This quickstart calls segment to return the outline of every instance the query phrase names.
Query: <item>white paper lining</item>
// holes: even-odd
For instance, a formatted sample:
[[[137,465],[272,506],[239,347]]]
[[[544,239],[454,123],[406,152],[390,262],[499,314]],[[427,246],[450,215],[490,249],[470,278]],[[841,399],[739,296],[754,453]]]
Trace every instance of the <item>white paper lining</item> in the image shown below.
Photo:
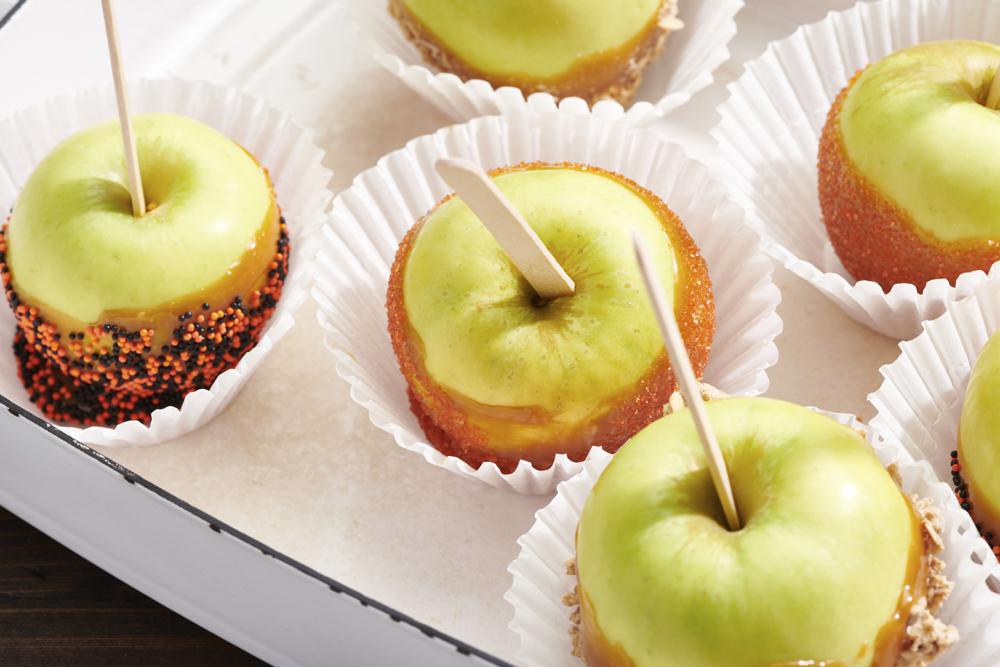
[[[924,324],[924,332],[912,340],[901,344],[901,354],[896,360],[880,369],[885,381],[868,399],[878,412],[871,422],[874,426],[896,437],[914,458],[926,460],[942,479],[950,479],[950,452],[957,449],[958,430],[963,403],[971,373],[982,349],[991,336],[1000,329],[1000,282],[990,281],[979,287],[970,298],[949,305],[944,316]]]

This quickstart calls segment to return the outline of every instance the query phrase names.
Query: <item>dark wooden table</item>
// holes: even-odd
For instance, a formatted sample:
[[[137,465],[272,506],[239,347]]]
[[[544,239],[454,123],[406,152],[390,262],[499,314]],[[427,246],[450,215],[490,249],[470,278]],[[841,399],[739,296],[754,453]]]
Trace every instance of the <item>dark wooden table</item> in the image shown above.
[[[0,666],[97,665],[172,665],[263,665],[260,661],[155,602],[83,559],[0,507]]]

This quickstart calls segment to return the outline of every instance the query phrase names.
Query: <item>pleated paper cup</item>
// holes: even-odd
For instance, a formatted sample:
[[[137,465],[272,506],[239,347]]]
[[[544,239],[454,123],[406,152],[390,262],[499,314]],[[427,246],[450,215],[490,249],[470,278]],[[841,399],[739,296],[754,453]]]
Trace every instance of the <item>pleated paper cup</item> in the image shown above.
[[[982,349],[993,334],[1000,330],[1000,283],[991,280],[978,288],[969,299],[948,305],[944,316],[925,324],[923,333],[912,340],[901,344],[901,353],[897,360],[879,369],[885,380],[878,390],[868,397],[877,412],[871,423],[897,438],[913,457],[927,461],[942,479],[950,479],[950,453],[957,449],[960,416],[972,370]]]
[[[775,310],[781,296],[771,280],[771,263],[759,250],[757,235],[742,223],[743,211],[730,201],[724,187],[710,176],[705,166],[686,157],[681,147],[665,143],[655,135],[597,115],[559,112],[521,112],[479,119],[410,141],[406,147],[382,158],[375,167],[363,173],[335,200],[330,224],[323,231],[314,291],[328,348],[337,356],[337,371],[351,386],[351,397],[368,411],[373,424],[392,434],[400,446],[418,453],[430,463],[496,487],[534,494],[551,492],[559,482],[578,472],[583,465],[561,454],[549,469],[538,470],[523,460],[514,472],[504,475],[493,462],[474,469],[459,458],[445,456],[429,444],[410,408],[405,383],[389,340],[385,307],[387,280],[399,243],[409,228],[451,191],[433,170],[436,159],[446,156],[470,159],[487,170],[527,162],[575,162],[600,167],[625,176],[658,195],[681,217],[707,262],[715,294],[717,328],[704,380],[728,393],[750,395],[762,393],[768,385],[766,369],[778,359],[774,340],[783,326]]]
[[[178,437],[204,425],[226,408],[279,339],[294,325],[294,314],[307,297],[307,288],[313,270],[318,232],[333,195],[326,189],[332,174],[321,164],[324,153],[314,145],[311,134],[293,122],[290,117],[239,91],[204,83],[172,79],[138,81],[129,85],[130,113],[170,112],[192,117],[212,126],[247,149],[270,173],[276,195],[288,228],[292,250],[282,296],[258,343],[232,368],[220,374],[210,388],[188,393],[180,408],[170,407],[154,410],[149,426],[133,420],[113,427],[59,427],[70,436],[91,445],[153,445]],[[0,207],[9,211],[34,168],[57,144],[79,130],[117,117],[113,87],[109,85],[51,99],[46,102],[18,112],[0,122]],[[0,309],[0,393],[38,415],[17,375],[17,368],[11,347],[16,321],[5,303]]]
[[[567,564],[576,559],[575,536],[578,522],[587,497],[612,457],[602,452],[588,460],[580,474],[560,485],[552,502],[537,512],[532,528],[518,540],[522,550],[507,570],[513,575],[513,584],[504,597],[515,609],[509,627],[521,638],[516,663],[528,667],[580,667],[584,662],[572,656],[570,609],[562,599],[574,590],[576,579],[567,573]],[[1000,648],[1000,573],[988,548],[946,484],[940,482],[926,462],[916,462],[895,440],[883,436],[873,427],[868,429],[853,416],[816,410],[844,425],[863,431],[879,459],[885,466],[896,463],[904,492],[933,500],[941,513],[944,550],[939,556],[945,561],[945,574],[956,586],[936,617],[958,628],[962,639],[932,663],[934,667],[995,667]]]
[[[817,194],[817,155],[821,132],[834,99],[857,71],[896,51],[923,42],[958,38],[1000,42],[1000,4],[994,0],[884,0],[877,2],[860,2],[849,10],[831,14],[825,20],[801,28],[787,38],[771,44],[763,55],[748,64],[741,78],[730,86],[730,98],[720,109],[721,121],[712,133],[720,145],[718,168],[747,208],[750,221],[763,235],[765,251],[843,308],[854,319],[883,334],[906,340],[920,333],[920,322],[941,315],[948,303],[963,298],[988,277],[982,270],[962,274],[953,287],[946,279],[931,280],[921,291],[911,284],[896,284],[888,293],[873,281],[856,281],[846,271],[834,251],[823,223]]]
[[[615,101],[601,101],[596,106],[616,108],[623,112],[627,121],[637,125],[646,124],[681,106],[696,93],[712,84],[715,71],[730,58],[728,45],[736,33],[736,15],[744,7],[744,0],[679,0],[678,18],[684,23],[683,28],[668,35],[663,51],[644,71],[644,80],[627,112]],[[538,111],[555,110],[561,103],[549,93],[535,93],[526,98],[520,89],[512,87],[495,88],[483,79],[464,81],[454,74],[433,69],[403,33],[396,20],[388,11],[388,0],[362,0],[351,4],[352,17],[361,35],[371,43],[376,61],[408,87],[421,95],[456,122],[466,121],[476,117],[530,109]],[[581,98],[564,98],[563,103],[572,109],[588,107]]]

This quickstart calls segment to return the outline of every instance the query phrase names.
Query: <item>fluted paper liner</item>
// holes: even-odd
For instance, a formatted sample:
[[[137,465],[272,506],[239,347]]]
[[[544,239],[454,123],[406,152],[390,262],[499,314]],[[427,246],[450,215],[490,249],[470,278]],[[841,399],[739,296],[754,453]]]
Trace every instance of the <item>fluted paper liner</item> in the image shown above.
[[[237,366],[220,374],[211,387],[187,394],[180,408],[170,407],[153,411],[150,426],[131,420],[113,427],[60,427],[70,436],[92,445],[153,445],[175,438],[202,426],[226,408],[278,340],[294,325],[294,313],[306,299],[316,246],[315,240],[332,195],[327,189],[331,174],[321,163],[324,153],[314,145],[311,134],[262,101],[231,89],[204,83],[170,79],[132,82],[128,87],[131,113],[170,112],[189,116],[212,126],[247,149],[270,172],[279,205],[286,220],[292,247],[288,274],[278,305],[255,347],[243,356]],[[20,189],[41,159],[64,138],[93,124],[117,118],[113,88],[109,85],[55,98],[16,113],[0,122],[0,204],[5,212],[14,205]],[[0,393],[37,414],[19,378],[11,346],[15,328],[14,317],[6,303],[0,304]]]
[[[885,381],[868,399],[878,412],[871,424],[897,438],[911,455],[918,459],[926,460],[942,479],[950,479],[950,452],[956,450],[960,416],[971,373],[982,349],[993,334],[1000,330],[1000,283],[992,280],[980,286],[968,299],[948,305],[943,316],[925,324],[923,333],[912,340],[901,344],[901,354],[896,360],[880,369]]]
[[[820,22],[799,28],[791,36],[771,44],[763,55],[749,63],[740,79],[730,86],[730,98],[719,110],[721,121],[712,133],[720,145],[718,168],[748,209],[748,219],[761,233],[766,251],[843,308],[852,318],[881,333],[904,340],[919,334],[921,322],[941,315],[947,303],[965,297],[988,276],[982,270],[961,274],[954,287],[945,279],[932,280],[920,291],[913,284],[898,283],[887,294],[876,282],[853,280],[836,256],[823,225],[817,193],[817,153],[821,132],[833,101],[855,72],[891,53],[922,42],[959,38],[1000,42],[1000,5],[992,0],[884,0],[859,3],[847,11],[832,13]]]
[[[615,101],[604,101],[597,103],[607,112],[614,108],[633,124],[640,125],[648,123],[683,105],[696,93],[712,84],[715,71],[730,58],[728,45],[737,31],[735,17],[745,4],[744,0],[680,0],[678,17],[685,26],[669,35],[662,53],[646,68],[643,82],[627,111]],[[556,110],[559,100],[547,93],[535,93],[526,98],[520,89],[512,87],[493,88],[488,82],[481,80],[464,81],[454,74],[432,70],[415,47],[407,40],[398,24],[388,11],[388,0],[366,0],[352,4],[352,17],[360,33],[371,42],[376,61],[407,86],[423,96],[457,123],[481,116],[531,109],[536,111]],[[572,109],[587,109],[587,104],[581,98],[565,98],[562,104]]]
[[[582,465],[561,454],[550,469],[537,470],[524,460],[511,474],[502,474],[493,462],[475,469],[456,457],[445,457],[428,443],[413,414],[387,331],[385,306],[387,278],[399,243],[406,231],[450,191],[433,169],[434,161],[443,156],[467,158],[488,169],[531,161],[584,163],[622,174],[657,194],[681,217],[707,262],[715,293],[717,328],[704,380],[731,394],[757,395],[767,389],[766,369],[778,359],[774,340],[782,328],[776,308],[781,296],[771,281],[771,264],[760,251],[756,234],[741,223],[743,215],[703,165],[687,158],[679,146],[668,144],[649,133],[597,115],[558,112],[521,112],[503,116],[482,118],[410,141],[406,147],[382,158],[375,167],[361,174],[335,201],[330,224],[323,231],[313,294],[318,303],[328,348],[337,356],[337,372],[350,383],[352,398],[369,411],[373,424],[392,434],[399,445],[422,455],[428,462],[498,487],[536,494],[551,492],[558,483],[579,471]]]
[[[515,662],[526,667],[580,667],[584,663],[571,655],[570,608],[563,603],[563,597],[573,591],[576,578],[566,573],[566,565],[575,558],[575,534],[580,515],[590,491],[612,457],[602,451],[588,460],[579,475],[559,485],[557,493],[551,503],[537,512],[532,528],[518,540],[522,551],[508,569],[514,581],[504,598],[513,606],[514,614],[509,626],[521,639]],[[941,511],[944,551],[939,555],[945,563],[945,575],[955,583],[955,588],[936,617],[959,628],[961,640],[932,662],[934,667],[995,667],[1000,650],[1000,582],[997,569],[984,560],[984,545],[968,516],[959,506],[951,490],[937,479],[926,462],[915,462],[897,442],[862,424],[853,416],[816,410],[842,424],[864,431],[879,460],[886,466],[896,462],[904,492],[932,499]]]

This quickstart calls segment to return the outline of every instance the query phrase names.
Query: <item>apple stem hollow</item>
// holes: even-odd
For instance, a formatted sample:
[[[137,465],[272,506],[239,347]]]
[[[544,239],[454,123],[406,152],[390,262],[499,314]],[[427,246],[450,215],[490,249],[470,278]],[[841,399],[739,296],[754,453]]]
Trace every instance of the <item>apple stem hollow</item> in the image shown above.
[[[534,231],[486,173],[472,161],[450,158],[440,158],[435,164],[436,171],[467,205],[496,240],[515,266],[536,292],[542,303],[561,297],[570,296],[575,293],[575,284]]]
[[[996,110],[1000,110],[1000,67],[999,65],[993,78],[987,95],[986,106],[991,109]]]
[[[146,212],[146,207],[133,128],[130,120],[124,74],[119,45],[117,27],[111,0],[102,0],[102,8],[116,98],[118,117],[122,135],[129,192],[134,217],[142,217]]]
[[[714,487],[720,501],[730,531],[740,531],[741,524],[726,464],[706,411],[698,381],[695,375],[672,308],[668,303],[651,258],[638,231],[633,230],[633,244],[636,257],[655,317],[659,325],[674,374],[677,379],[686,404],[690,411],[705,453]]]

